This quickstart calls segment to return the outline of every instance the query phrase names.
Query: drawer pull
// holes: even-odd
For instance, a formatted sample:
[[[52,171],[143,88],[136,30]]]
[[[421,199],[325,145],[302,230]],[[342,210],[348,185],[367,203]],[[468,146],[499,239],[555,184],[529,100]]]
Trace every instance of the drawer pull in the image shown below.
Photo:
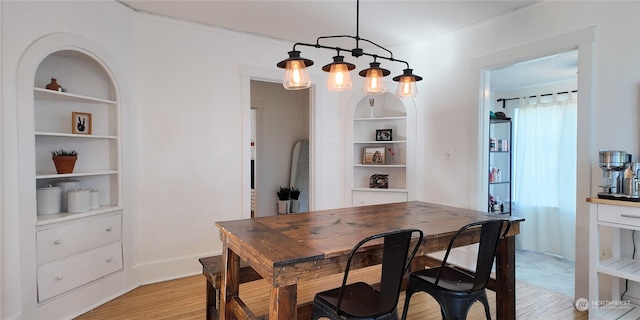
[[[62,280],[63,279],[63,275],[57,275],[56,278],[56,280]]]
[[[106,262],[109,263],[111,263],[113,259],[111,258],[107,258]]]
[[[112,227],[107,227],[106,230],[108,232],[112,231]]]
[[[630,218],[640,219],[640,215],[625,214],[621,214],[621,217]]]
[[[56,239],[54,242],[54,244],[58,245],[61,244],[62,241],[60,239]]]

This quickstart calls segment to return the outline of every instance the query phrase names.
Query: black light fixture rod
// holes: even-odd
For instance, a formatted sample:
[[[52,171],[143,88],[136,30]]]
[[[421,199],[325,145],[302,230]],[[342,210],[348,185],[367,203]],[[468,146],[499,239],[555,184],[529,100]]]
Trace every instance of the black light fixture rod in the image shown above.
[[[314,44],[307,43],[303,43],[299,42],[294,44],[293,49],[295,51],[297,46],[305,46],[317,48],[333,50],[351,52],[353,53],[353,51],[358,49],[346,49],[339,47],[334,47],[322,45],[318,43]],[[385,50],[390,53],[390,57],[375,55],[377,54],[371,54],[363,51],[359,51],[357,57],[364,55],[371,57],[376,58],[384,59],[393,62],[405,63],[407,69],[411,68],[410,67],[407,61],[402,60],[393,58],[391,51],[379,46],[381,48]],[[326,37],[322,37],[320,38],[342,37],[344,36],[328,36]],[[345,36],[348,37],[353,37],[351,36]],[[371,42],[372,43],[375,45],[375,43]],[[363,39],[367,41],[369,40]]]
[[[358,47],[359,33],[359,0],[357,0],[356,18],[356,47]]]

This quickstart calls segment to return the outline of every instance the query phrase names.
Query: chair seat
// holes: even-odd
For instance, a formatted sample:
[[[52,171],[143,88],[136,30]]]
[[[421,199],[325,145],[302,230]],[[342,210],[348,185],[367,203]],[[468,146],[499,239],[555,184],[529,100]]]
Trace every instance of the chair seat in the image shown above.
[[[366,283],[362,282],[357,282],[344,287],[344,294],[341,306],[341,312],[345,315],[357,318],[365,318],[374,316],[378,311],[378,304],[371,304],[372,301],[378,302],[380,298],[380,292]],[[315,298],[314,304],[318,302],[324,304],[323,308],[327,308],[335,310],[338,299],[340,288],[336,288],[324,292],[318,293]]]
[[[447,267],[437,267],[418,271],[417,271],[410,274],[410,278],[417,278],[419,282],[421,280],[427,284],[432,285],[434,289],[436,289],[435,282],[439,272],[442,268],[442,272],[440,275],[440,280],[438,284],[440,290],[451,291],[454,293],[464,293],[472,290],[475,280],[474,276],[456,269]]]

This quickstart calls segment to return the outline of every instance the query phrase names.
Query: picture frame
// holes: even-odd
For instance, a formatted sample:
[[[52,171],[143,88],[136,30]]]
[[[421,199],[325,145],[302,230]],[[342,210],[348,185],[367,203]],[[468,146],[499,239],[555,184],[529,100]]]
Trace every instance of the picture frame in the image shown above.
[[[370,183],[369,187],[372,188],[388,189],[389,181],[388,174],[375,174],[370,177]]]
[[[81,134],[92,135],[92,113],[76,112],[72,112],[71,123],[72,121],[72,134]]]
[[[376,132],[375,140],[378,141],[393,141],[392,138],[392,129],[377,129]]]
[[[386,156],[385,147],[363,147],[363,159],[362,163],[366,165],[382,165],[386,164]]]

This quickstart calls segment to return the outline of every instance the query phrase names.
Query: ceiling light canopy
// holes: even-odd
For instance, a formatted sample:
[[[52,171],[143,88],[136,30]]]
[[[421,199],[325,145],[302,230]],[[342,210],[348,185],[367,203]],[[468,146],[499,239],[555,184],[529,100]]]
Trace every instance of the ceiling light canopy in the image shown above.
[[[393,78],[398,84],[396,95],[401,98],[416,97],[417,93],[416,82],[422,80],[422,77],[413,74],[413,69],[410,69],[408,62],[394,58],[391,51],[369,40],[359,37],[359,0],[357,0],[356,29],[356,36],[347,35],[327,36],[318,37],[315,44],[305,43],[295,43],[292,51],[288,52],[289,58],[279,62],[276,67],[285,69],[284,88],[290,90],[308,89],[312,83],[306,68],[313,65],[313,61],[300,56],[300,51],[296,50],[296,46],[305,46],[323,49],[336,50],[338,54],[333,57],[333,62],[323,66],[322,70],[329,73],[327,88],[331,91],[342,91],[349,90],[352,86],[350,71],[355,69],[355,65],[344,61],[344,56],[340,55],[341,52],[350,52],[353,57],[358,58],[362,56],[368,56],[373,58],[369,68],[359,72],[360,76],[365,77],[363,92],[370,95],[384,94],[387,89],[383,78],[390,74],[390,70],[382,69],[376,59],[382,59],[394,62],[404,63],[406,67],[402,74]],[[351,49],[321,45],[320,40],[330,38],[350,38],[355,40],[355,48]],[[386,52],[386,55],[379,55],[365,52],[359,45],[361,41],[367,42]]]

